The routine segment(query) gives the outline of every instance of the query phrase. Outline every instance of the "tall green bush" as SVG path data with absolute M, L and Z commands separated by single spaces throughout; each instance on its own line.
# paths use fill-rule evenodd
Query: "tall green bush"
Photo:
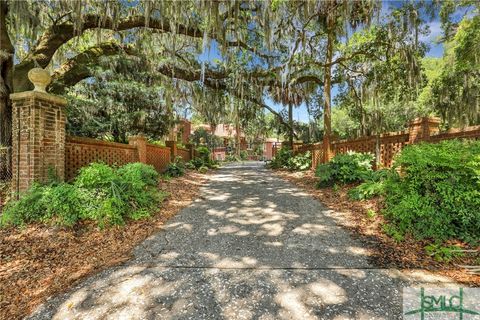
M 137 219 L 147 217 L 158 208 L 158 205 L 165 195 L 158 188 L 158 174 L 152 166 L 139 163 L 129 163 L 117 169 L 101 163 L 93 163 L 81 169 L 78 176 L 73 183 L 53 183 L 46 185 L 35 184 L 17 201 L 13 201 L 7 205 L 3 214 L 0 218 L 0 225 L 20 225 L 33 222 L 53 223 L 63 225 L 72 226 L 80 220 L 95 220 L 101 228 L 107 225 L 123 224 L 126 219 Z
M 320 178 L 318 185 L 320 187 L 325 187 L 330 186 L 336 183 L 348 183 L 357 182 L 369 179 L 373 173 L 372 166 L 374 158 L 373 154 L 352 152 L 350 151 L 344 154 L 338 154 L 328 163 L 319 165 L 316 170 L 316 176 Z
M 401 234 L 410 233 L 419 238 L 430 238 L 439 241 L 450 239 L 459 239 L 472 243 L 478 243 L 480 239 L 480 141 L 464 142 L 453 140 L 434 144 L 419 144 L 406 147 L 395 160 L 395 168 L 401 172 L 393 175 L 386 181 L 386 206 L 385 215 Z
M 293 154 L 292 150 L 288 147 L 287 146 L 283 146 L 278 150 L 276 154 L 272 159 L 269 165 L 270 167 L 274 169 L 287 168 L 289 159 L 292 158 Z
M 174 162 L 169 163 L 166 168 L 164 174 L 170 177 L 176 177 L 183 176 L 185 172 L 186 167 L 185 163 L 181 157 L 177 156 L 174 161 Z
M 311 168 L 312 160 L 312 156 L 310 151 L 306 151 L 308 152 L 298 154 L 298 155 L 292 157 L 287 160 L 287 167 L 289 170 L 296 171 L 301 170 L 299 171 L 307 170 Z

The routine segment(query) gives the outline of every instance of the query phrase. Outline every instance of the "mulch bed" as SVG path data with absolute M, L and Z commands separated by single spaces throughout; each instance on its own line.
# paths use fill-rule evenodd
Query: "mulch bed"
M 449 263 L 439 262 L 427 254 L 424 249 L 428 242 L 406 237 L 404 241 L 397 242 L 383 232 L 382 227 L 385 221 L 382 215 L 378 214 L 373 218 L 369 218 L 366 213 L 369 209 L 379 213 L 382 209 L 382 201 L 378 198 L 365 201 L 354 201 L 348 198 L 347 192 L 353 186 L 342 186 L 336 189 L 330 188 L 316 189 L 317 179 L 311 171 L 303 172 L 293 172 L 277 170 L 276 174 L 300 187 L 329 207 L 345 214 L 348 218 L 342 225 L 351 231 L 352 236 L 361 240 L 372 252 L 372 263 L 377 266 L 383 268 L 414 269 L 420 268 L 428 270 L 440 275 L 448 276 L 458 282 L 474 286 L 480 286 L 480 275 L 474 275 L 457 266 L 475 264 L 475 259 L 478 259 L 478 254 L 471 254 L 461 258 L 457 258 Z M 451 243 L 456 245 L 465 246 L 460 243 Z
M 21 230 L 13 228 L 0 229 L 0 319 L 20 319 L 32 312 L 35 307 L 44 302 L 46 298 L 60 292 L 64 291 L 80 280 L 93 273 L 128 260 L 134 247 L 143 240 L 156 231 L 171 217 L 190 204 L 197 195 L 200 187 L 205 181 L 205 177 L 195 172 L 188 172 L 185 176 L 162 182 L 159 186 L 171 195 L 162 203 L 159 213 L 149 219 L 138 221 L 132 221 L 121 227 L 112 227 L 100 231 L 94 223 L 83 223 L 71 228 L 64 228 L 41 225 L 31 225 Z

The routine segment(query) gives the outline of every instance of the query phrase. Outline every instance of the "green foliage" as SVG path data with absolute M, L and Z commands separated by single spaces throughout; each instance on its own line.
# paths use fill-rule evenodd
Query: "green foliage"
M 349 197 L 353 200 L 363 200 L 370 199 L 377 196 L 383 195 L 385 192 L 385 181 L 390 173 L 390 170 L 382 169 L 375 171 L 370 171 L 366 174 L 364 178 L 365 182 L 349 190 L 348 193 Z
M 243 161 L 248 159 L 248 152 L 245 150 L 241 150 L 240 153 L 240 159 Z
M 275 157 L 273 157 L 269 165 L 272 169 L 288 168 L 288 162 L 290 158 L 291 158 L 293 154 L 292 150 L 289 147 L 283 146 L 277 151 Z
M 166 169 L 164 173 L 165 174 L 171 177 L 177 177 L 182 176 L 184 175 L 186 166 L 184 162 L 181 157 L 177 156 L 175 159 L 175 161 L 168 164 Z
M 370 199 L 377 196 L 384 194 L 385 190 L 385 183 L 382 181 L 366 181 L 358 186 L 349 190 L 347 195 L 353 200 L 363 200 Z
M 199 169 L 198 167 L 198 171 L 203 174 L 207 173 L 209 169 L 208 168 L 207 166 L 201 166 Z
M 376 211 L 372 209 L 368 209 L 366 214 L 369 219 L 373 219 L 377 216 L 377 212 Z
M 391 225 L 392 224 L 384 224 L 382 227 L 383 231 L 388 235 L 393 238 L 396 242 L 400 242 L 404 240 L 404 235 L 398 231 L 396 227 Z
M 396 167 L 401 167 L 401 174 L 393 174 L 385 181 L 386 199 L 386 206 L 385 215 L 400 234 L 410 233 L 419 238 L 429 238 L 441 241 L 452 239 L 459 239 L 472 243 L 478 243 L 480 230 L 480 141 L 463 142 L 452 140 L 434 144 L 424 144 L 412 145 L 405 148 L 395 161 Z
M 242 160 L 241 158 L 240 158 L 236 155 L 232 153 L 230 154 L 228 154 L 225 159 L 228 162 L 238 162 Z
M 151 68 L 145 59 L 133 59 L 127 56 L 121 55 L 103 59 L 95 66 L 91 67 L 92 77 L 87 81 L 82 81 L 68 91 L 67 96 L 68 100 L 67 109 L 67 132 L 72 135 L 103 139 L 108 139 L 118 142 L 128 142 L 128 136 L 135 135 L 141 133 L 152 139 L 158 139 L 168 133 L 169 128 L 173 123 L 173 115 L 168 111 L 165 95 L 168 88 L 161 83 L 158 75 Z
M 307 151 L 307 152 L 299 154 L 288 159 L 287 162 L 287 168 L 290 170 L 294 171 L 301 170 L 301 171 L 310 169 L 312 162 L 312 156 L 310 151 Z
M 372 163 L 374 158 L 373 155 L 365 153 L 348 152 L 344 154 L 337 154 L 328 164 L 320 164 L 316 170 L 316 176 L 320 178 L 318 183 L 318 187 L 324 187 L 331 186 L 337 182 L 345 184 L 348 183 L 356 182 L 365 180 L 372 176 Z
M 439 244 L 431 243 L 433 244 L 426 245 L 425 250 L 428 255 L 433 256 L 436 261 L 449 263 L 450 262 L 456 258 L 464 256 L 463 252 L 461 252 L 459 247 L 455 246 L 443 246 Z
M 126 219 L 138 219 L 148 217 L 157 207 L 165 195 L 157 189 L 158 174 L 153 167 L 140 163 L 129 163 L 117 169 L 101 163 L 93 163 L 81 169 L 79 175 L 72 184 L 66 183 L 53 183 L 46 185 L 35 184 L 17 201 L 10 202 L 5 209 L 0 221 L 0 225 L 4 226 L 13 225 L 21 225 L 34 222 L 50 223 L 62 225 L 71 226 L 82 220 L 92 220 L 97 222 L 100 227 L 124 223 Z
M 185 169 L 191 170 L 195 170 L 196 168 L 195 163 L 194 165 L 194 160 L 191 160 L 185 163 Z
M 205 144 L 211 146 L 218 146 L 223 144 L 223 139 L 210 133 L 204 128 L 200 127 L 195 130 L 191 136 L 190 139 L 191 142 L 197 145 L 201 143 L 200 142 L 201 138 L 204 138 Z
M 218 161 L 214 160 L 212 160 L 210 154 L 210 150 L 205 146 L 199 146 L 196 150 L 196 157 L 190 161 L 193 167 L 194 166 L 198 171 L 201 167 L 205 167 L 208 169 L 214 169 L 218 168 Z
M 210 150 L 205 146 L 198 146 L 196 150 L 199 159 L 201 159 L 204 163 L 208 163 L 209 162 L 211 158 L 210 157 Z

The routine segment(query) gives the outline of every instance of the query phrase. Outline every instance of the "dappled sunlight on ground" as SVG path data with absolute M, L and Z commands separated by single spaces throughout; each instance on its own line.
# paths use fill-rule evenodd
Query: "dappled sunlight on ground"
M 403 286 L 424 282 L 436 284 L 450 280 L 430 277 L 422 271 L 408 276 L 398 270 L 376 269 L 369 260 L 370 252 L 335 222 L 343 217 L 274 175 L 254 162 L 224 168 L 210 178 L 210 184 L 203 189 L 201 198 L 164 226 L 165 231 L 154 234 L 135 249 L 134 259 L 121 266 L 107 270 L 85 281 L 69 292 L 54 298 L 34 315 L 32 319 L 86 319 L 171 319 L 394 319 L 401 318 L 401 290 Z

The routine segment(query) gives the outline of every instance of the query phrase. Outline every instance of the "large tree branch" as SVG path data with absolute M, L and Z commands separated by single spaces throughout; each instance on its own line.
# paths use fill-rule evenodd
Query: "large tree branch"
M 93 47 L 70 59 L 55 72 L 53 77 L 54 79 L 50 91 L 56 93 L 60 93 L 64 92 L 65 88 L 71 86 L 92 75 L 88 63 L 85 64 L 85 61 L 90 61 L 94 64 L 96 62 L 88 59 L 97 59 L 101 56 L 107 54 L 118 54 L 124 49 L 113 43 L 101 44 L 100 47 Z M 266 109 L 277 117 L 282 124 L 289 128 L 289 124 L 285 122 L 282 116 L 272 108 L 263 103 L 260 99 L 248 96 L 241 97 L 236 91 L 230 92 L 225 81 L 228 75 L 218 71 L 207 69 L 204 72 L 204 85 L 212 89 L 229 92 L 239 98 L 248 100 L 262 108 Z M 201 80 L 201 70 L 192 70 L 186 69 L 170 64 L 164 64 L 157 68 L 158 72 L 168 77 L 175 78 L 181 80 L 192 82 Z
M 222 80 L 226 78 L 227 76 L 211 70 L 204 70 L 204 84 L 210 88 L 216 90 L 220 90 L 228 92 L 241 99 L 245 99 L 257 105 L 262 108 L 266 109 L 278 118 L 281 124 L 285 125 L 289 130 L 291 127 L 283 118 L 278 112 L 264 103 L 259 99 L 254 97 L 248 96 L 242 96 L 236 91 L 229 91 L 226 83 Z M 176 78 L 181 80 L 192 81 L 201 81 L 201 71 L 197 70 L 186 70 L 182 68 L 175 66 L 167 65 L 163 65 L 157 70 L 161 73 L 167 76 Z M 294 133 L 295 137 L 298 138 L 296 134 Z M 213 75 L 213 77 L 209 76 Z
M 138 54 L 131 46 L 122 46 L 112 42 L 106 42 L 89 48 L 75 56 L 69 59 L 56 70 L 55 71 L 52 76 L 52 83 L 49 87 L 49 92 L 57 94 L 63 94 L 66 88 L 74 85 L 80 81 L 91 76 L 90 68 L 97 64 L 99 59 L 103 56 L 110 56 L 125 53 L 131 55 Z
M 15 67 L 15 72 L 20 74 L 15 77 L 14 82 L 15 91 L 22 91 L 30 89 L 31 85 L 24 75 L 37 63 L 44 68 L 49 64 L 53 56 L 60 46 L 73 38 L 76 34 L 72 23 L 66 22 L 61 24 L 53 25 L 44 32 L 35 48 L 30 52 L 24 60 Z M 80 33 L 90 29 L 99 28 L 109 29 L 119 31 L 142 27 L 146 27 L 146 20 L 144 16 L 131 16 L 125 19 L 120 20 L 116 25 L 110 17 L 105 18 L 99 15 L 90 14 L 83 17 L 83 24 Z M 202 30 L 181 24 L 174 25 L 176 30 L 172 30 L 170 21 L 166 18 L 162 20 L 158 19 L 150 19 L 148 25 L 149 28 L 155 29 L 165 33 L 174 31 L 178 34 L 182 34 L 194 37 L 203 37 Z
M 92 14 L 88 14 L 83 17 L 82 29 L 75 32 L 73 23 L 67 22 L 59 24 L 54 24 L 43 33 L 34 49 L 33 48 L 24 60 L 14 67 L 17 74 L 14 80 L 14 90 L 18 92 L 30 89 L 31 85 L 26 78 L 28 71 L 35 66 L 35 63 L 44 68 L 49 64 L 54 54 L 63 44 L 72 39 L 78 34 L 90 29 L 99 28 L 121 31 L 143 27 L 147 27 L 145 16 L 141 15 L 131 16 L 121 20 L 116 25 L 112 18 Z M 154 29 L 162 33 L 170 33 L 175 32 L 175 34 L 199 38 L 203 37 L 203 30 L 197 27 L 189 26 L 179 23 L 174 24 L 174 31 L 172 28 L 172 23 L 168 18 L 156 19 L 151 18 L 148 23 L 148 28 Z M 225 45 L 235 47 L 240 47 L 255 53 L 261 57 L 269 57 L 261 53 L 256 53 L 256 50 L 245 43 L 241 41 L 228 41 Z M 222 43 L 215 34 L 211 33 L 209 37 L 217 40 Z

